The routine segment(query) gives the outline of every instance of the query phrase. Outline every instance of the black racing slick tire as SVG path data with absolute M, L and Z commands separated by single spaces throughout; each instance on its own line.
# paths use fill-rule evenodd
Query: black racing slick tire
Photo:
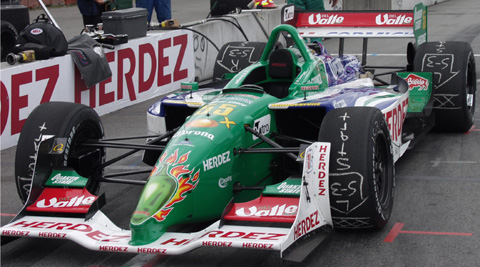
M 339 229 L 380 229 L 388 222 L 393 206 L 395 182 L 393 157 L 389 130 L 386 122 L 380 110 L 369 107 L 349 107 L 329 111 L 323 120 L 319 134 L 319 141 L 331 143 L 330 158 L 330 183 L 330 205 L 334 228 Z
M 469 44 L 464 42 L 428 42 L 419 46 L 415 55 L 414 64 L 414 71 L 421 72 L 433 72 L 433 93 L 434 101 L 433 106 L 435 114 L 435 126 L 434 130 L 444 132 L 466 132 L 473 126 L 474 119 L 476 96 L 476 69 L 474 55 Z
M 17 31 L 13 25 L 7 21 L 1 20 L 1 60 L 2 62 L 6 60 L 6 56 L 10 53 L 11 53 L 17 41 L 18 34 Z
M 18 193 L 22 202 L 26 202 L 31 188 L 31 184 L 36 167 L 39 144 L 45 138 L 52 135 L 56 138 L 66 138 L 64 151 L 61 157 L 54 158 L 50 163 L 52 168 L 56 169 L 61 168 L 72 168 L 82 176 L 89 178 L 86 188 L 93 194 L 97 192 L 99 187 L 98 176 L 103 174 L 103 170 L 98 168 L 105 160 L 105 148 L 87 147 L 79 145 L 86 140 L 97 140 L 104 137 L 104 129 L 98 114 L 91 108 L 81 104 L 62 102 L 47 102 L 36 107 L 28 117 L 24 125 L 17 145 L 15 163 L 15 179 Z

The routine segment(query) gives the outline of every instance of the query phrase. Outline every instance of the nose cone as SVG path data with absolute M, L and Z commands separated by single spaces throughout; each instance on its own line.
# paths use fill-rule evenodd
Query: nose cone
M 145 186 L 140 199 L 139 204 L 133 214 L 131 218 L 131 224 L 137 225 L 143 223 L 153 214 L 162 209 L 165 205 L 173 196 L 177 188 L 177 180 L 167 174 L 167 165 L 160 165 L 161 169 L 162 170 L 158 171 L 154 170 L 151 176 L 148 181 L 148 186 Z

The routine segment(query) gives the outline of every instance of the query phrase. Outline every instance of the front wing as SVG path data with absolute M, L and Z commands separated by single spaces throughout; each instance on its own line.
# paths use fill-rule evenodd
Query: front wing
M 329 231 L 332 227 L 332 221 L 330 212 L 328 171 L 330 150 L 330 143 L 316 142 L 307 148 L 303 155 L 304 167 L 298 200 L 293 201 L 299 205 L 290 209 L 296 212 L 295 216 L 286 216 L 278 211 L 268 213 L 262 212 L 248 214 L 248 218 L 236 208 L 237 204 L 231 205 L 226 209 L 222 218 L 200 232 L 189 233 L 167 232 L 157 240 L 147 245 L 135 246 L 129 244 L 131 232 L 118 227 L 100 210 L 87 220 L 80 218 L 40 216 L 35 216 L 19 214 L 14 220 L 0 229 L 2 236 L 54 238 L 71 240 L 91 250 L 102 251 L 175 255 L 182 254 L 203 246 L 209 246 L 262 249 L 279 251 L 281 257 L 285 257 L 288 252 L 295 251 L 295 245 L 300 245 L 301 254 L 305 253 L 305 248 L 302 244 L 307 237 L 316 238 L 313 234 L 323 230 Z M 258 199 L 241 204 L 243 211 L 250 211 L 265 208 L 265 203 L 277 198 L 259 196 Z M 290 227 L 276 227 L 268 226 L 279 219 L 291 223 Z M 265 226 L 255 226 L 237 225 L 249 221 L 263 222 Z M 233 225 L 228 225 L 228 221 L 239 220 Z M 290 196 L 288 202 L 292 202 Z

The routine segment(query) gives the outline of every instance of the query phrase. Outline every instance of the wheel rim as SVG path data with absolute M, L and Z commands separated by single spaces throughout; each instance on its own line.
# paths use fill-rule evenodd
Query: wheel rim
M 474 114 L 475 104 L 476 95 L 475 84 L 476 83 L 475 78 L 475 71 L 473 67 L 472 68 L 472 63 L 470 59 L 467 65 L 467 67 L 466 76 L 467 74 L 466 80 L 467 84 L 466 85 L 466 100 L 468 112 L 473 115 Z
M 391 177 L 389 177 L 391 172 L 389 164 L 389 158 L 385 155 L 389 155 L 388 148 L 387 139 L 384 133 L 382 132 L 377 135 L 375 142 L 374 151 L 374 171 L 375 191 L 378 192 L 378 200 L 382 208 L 383 209 L 387 209 L 389 205 L 390 200 L 391 182 Z
M 95 123 L 88 122 L 81 126 L 72 141 L 72 146 L 71 151 L 68 158 L 68 165 L 72 165 L 71 164 L 72 157 L 85 154 L 92 152 L 98 148 L 87 147 L 80 145 L 88 140 L 97 140 L 103 137 L 101 132 L 103 131 L 97 128 Z M 99 182 L 96 180 L 97 176 L 102 175 L 103 171 L 102 170 L 94 169 L 92 165 L 92 168 L 86 169 L 77 169 L 77 172 L 82 176 L 90 178 L 88 183 L 86 187 L 91 193 L 95 194 L 98 189 Z M 100 157 L 98 160 L 98 166 L 102 164 L 104 160 L 105 153 L 105 149 L 100 149 Z

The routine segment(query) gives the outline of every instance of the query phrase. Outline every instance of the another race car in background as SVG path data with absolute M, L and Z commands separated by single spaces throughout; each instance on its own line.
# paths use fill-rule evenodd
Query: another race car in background
M 392 212 L 395 185 L 394 164 L 418 138 L 433 128 L 446 131 L 466 132 L 472 126 L 476 99 L 475 61 L 470 46 L 459 42 L 426 42 L 408 52 L 409 65 L 393 79 L 394 85 L 377 85 L 383 81 L 368 74 L 366 66 L 355 57 L 340 54 L 337 58 L 327 54 L 320 43 L 308 46 L 301 37 L 302 29 L 280 24 L 272 32 L 258 61 L 246 67 L 217 88 L 199 88 L 197 83 L 183 84 L 183 91 L 167 96 L 150 109 L 150 130 L 160 132 L 144 145 L 126 143 L 130 138 L 105 139 L 101 120 L 91 108 L 73 103 L 45 103 L 36 108 L 27 119 L 17 146 L 16 167 L 17 188 L 25 207 L 1 232 L 3 236 L 27 236 L 71 239 L 90 249 L 137 253 L 182 254 L 201 246 L 216 246 L 278 250 L 283 259 L 300 261 L 333 229 L 379 229 L 386 225 Z M 130 219 L 130 230 L 123 230 L 114 225 L 100 209 L 105 203 L 105 195 L 99 195 L 99 183 L 117 182 L 145 185 Z M 412 27 L 423 27 L 427 10 L 420 4 L 413 12 L 377 12 L 372 17 L 380 19 L 382 31 L 412 37 Z M 145 150 L 144 162 L 153 166 L 147 181 L 117 179 L 104 172 L 104 168 L 140 150 Z M 170 231 L 172 226 L 214 221 L 210 226 L 197 232 L 183 233 Z M 125 155 L 106 160 L 106 148 L 131 148 Z M 279 49 L 278 39 L 286 35 L 294 45 Z M 312 13 L 312 21 L 332 20 Z M 342 13 L 342 22 L 358 13 Z M 398 21 L 408 22 L 406 27 L 390 26 Z M 310 36 L 323 36 L 312 32 Z

